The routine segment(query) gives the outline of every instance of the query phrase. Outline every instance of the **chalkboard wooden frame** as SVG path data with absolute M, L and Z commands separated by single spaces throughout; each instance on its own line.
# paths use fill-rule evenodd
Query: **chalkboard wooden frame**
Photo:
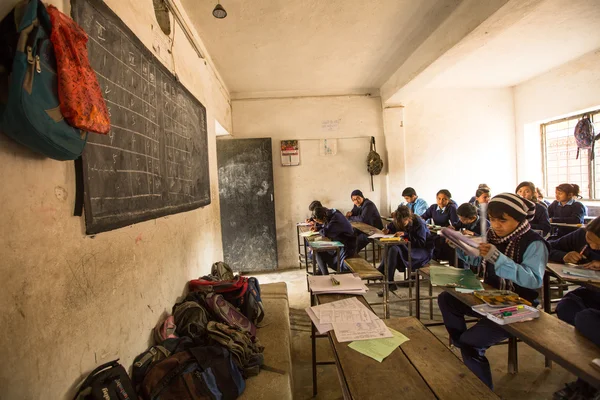
M 88 49 L 91 64 L 96 71 L 107 104 L 111 109 L 111 133 L 107 136 L 90 133 L 87 145 L 82 157 L 83 193 L 87 234 L 93 234 L 172 214 L 193 210 L 211 203 L 206 109 L 146 47 L 112 10 L 102 0 L 71 0 L 72 16 L 89 34 Z

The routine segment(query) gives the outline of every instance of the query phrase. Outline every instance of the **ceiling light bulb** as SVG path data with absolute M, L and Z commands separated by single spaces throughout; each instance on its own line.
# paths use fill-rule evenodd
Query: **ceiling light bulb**
M 213 12 L 212 13 L 215 18 L 222 19 L 226 17 L 227 15 L 227 13 L 223 7 L 218 3 L 213 10 Z

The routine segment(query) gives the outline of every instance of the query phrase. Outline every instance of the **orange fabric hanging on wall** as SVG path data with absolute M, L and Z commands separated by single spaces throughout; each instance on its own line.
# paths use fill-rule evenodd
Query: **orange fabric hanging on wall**
M 51 39 L 56 56 L 59 100 L 61 112 L 70 125 L 79 129 L 107 135 L 110 130 L 110 119 L 107 107 L 95 73 L 89 62 L 87 48 L 88 34 L 74 21 L 51 4 L 48 9 L 52 24 Z

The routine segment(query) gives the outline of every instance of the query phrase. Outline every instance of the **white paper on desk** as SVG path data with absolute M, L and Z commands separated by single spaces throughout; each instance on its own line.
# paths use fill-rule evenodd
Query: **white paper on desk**
M 369 322 L 347 323 L 333 323 L 333 328 L 338 342 L 346 342 L 350 341 L 371 339 L 392 337 L 393 335 L 383 321 L 378 319 Z
M 312 307 L 307 307 L 305 310 L 308 315 L 312 321 L 312 322 L 319 333 L 319 334 L 323 334 L 332 330 L 333 328 L 332 324 L 330 323 L 324 324 L 326 323 L 321 323 L 319 319 L 315 314 L 311 308 Z
M 369 239 L 386 238 L 391 238 L 395 236 L 395 234 L 386 234 L 376 233 L 368 237 Z
M 300 236 L 303 237 L 310 237 L 315 235 L 319 235 L 319 232 L 315 231 L 306 231 L 308 232 L 304 232 L 300 233 Z
M 563 274 L 571 275 L 575 277 L 589 278 L 595 280 L 600 280 L 600 271 L 593 270 L 589 269 L 586 269 L 582 267 L 577 267 L 563 266 L 562 270 Z
M 356 309 L 352 310 L 340 309 L 325 309 L 320 311 L 319 320 L 323 323 L 339 323 L 354 322 L 352 323 L 361 322 L 367 322 L 371 321 L 371 316 L 366 312 L 369 310 L 365 309 Z
M 296 224 L 298 226 L 311 226 L 312 224 L 308 222 L 301 222 Z
M 377 315 L 376 315 L 363 304 L 359 301 L 357 297 L 350 298 L 315 306 L 311 307 L 316 317 L 320 320 L 321 316 L 321 312 L 324 310 L 365 310 L 369 320 L 373 320 L 378 319 Z
M 335 285 L 332 283 L 331 276 L 327 275 L 315 276 L 309 276 L 308 280 L 310 290 L 314 293 L 340 293 L 356 291 L 358 292 L 365 293 L 367 288 L 359 277 L 356 277 L 351 274 L 337 274 L 335 277 L 339 284 L 340 285 Z

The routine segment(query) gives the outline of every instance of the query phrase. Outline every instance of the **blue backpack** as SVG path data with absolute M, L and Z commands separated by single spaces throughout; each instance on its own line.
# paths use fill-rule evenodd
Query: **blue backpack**
M 13 139 L 37 152 L 57 160 L 75 160 L 81 155 L 87 140 L 87 133 L 72 127 L 64 120 L 59 105 L 55 55 L 50 39 L 51 25 L 48 13 L 40 0 L 25 0 L 15 7 L 0 23 L 0 130 Z
M 599 137 L 600 135 L 595 135 L 594 130 L 594 126 L 590 119 L 589 115 L 583 115 L 582 119 L 578 121 L 574 131 L 574 135 L 577 147 L 577 151 L 576 160 L 579 156 L 580 149 L 584 149 L 590 150 L 589 159 L 591 162 L 594 158 L 594 146 L 595 142 Z

